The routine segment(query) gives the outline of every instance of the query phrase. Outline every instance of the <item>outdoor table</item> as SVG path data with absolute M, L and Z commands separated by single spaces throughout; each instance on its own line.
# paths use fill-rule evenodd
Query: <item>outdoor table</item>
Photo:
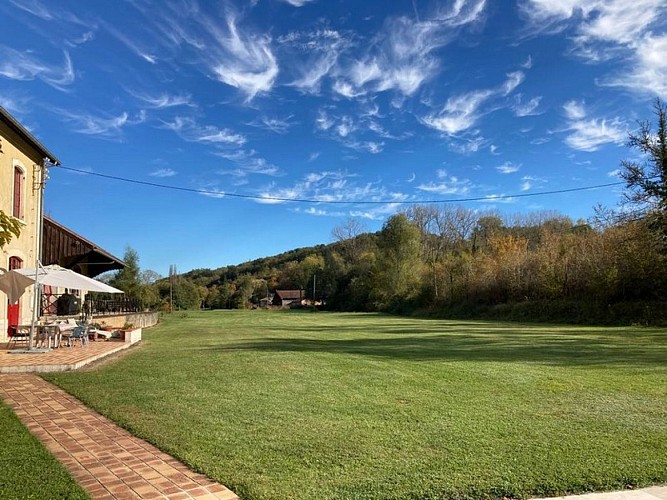
M 38 325 L 38 338 L 41 340 L 43 348 L 46 345 L 49 349 L 52 347 L 56 348 L 60 346 L 61 336 L 61 331 L 59 325 L 55 324 L 50 324 L 46 325 Z M 52 344 L 52 339 L 53 341 L 53 347 Z
M 68 346 L 71 345 L 71 336 L 74 329 L 77 325 L 68 323 L 59 323 L 53 326 L 57 327 L 59 341 L 58 345 L 66 340 Z

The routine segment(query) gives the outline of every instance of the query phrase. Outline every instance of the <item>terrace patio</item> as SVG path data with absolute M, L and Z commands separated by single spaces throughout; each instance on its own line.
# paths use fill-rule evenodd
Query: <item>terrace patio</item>
M 124 350 L 130 347 L 136 343 L 136 337 L 133 342 L 114 339 L 103 341 L 90 342 L 84 347 L 76 346 L 53 349 L 48 352 L 22 353 L 11 352 L 18 350 L 24 346 L 8 349 L 5 343 L 0 351 L 0 374 L 5 373 L 51 372 L 76 370 L 86 365 Z

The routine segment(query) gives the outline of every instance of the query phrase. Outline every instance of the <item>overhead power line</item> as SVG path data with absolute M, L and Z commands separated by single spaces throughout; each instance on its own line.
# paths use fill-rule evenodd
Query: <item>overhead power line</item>
M 491 202 L 499 200 L 553 195 L 606 188 L 626 184 L 622 182 L 617 182 L 587 186 L 565 189 L 527 193 L 461 198 L 426 200 L 359 200 L 353 201 L 298 198 L 290 198 L 274 196 L 265 196 L 223 192 L 175 186 L 98 173 L 60 165 L 57 168 L 88 175 L 135 184 L 165 189 L 201 194 L 263 201 L 286 202 L 316 204 L 371 204 L 375 205 L 382 204 L 428 204 L 474 202 Z

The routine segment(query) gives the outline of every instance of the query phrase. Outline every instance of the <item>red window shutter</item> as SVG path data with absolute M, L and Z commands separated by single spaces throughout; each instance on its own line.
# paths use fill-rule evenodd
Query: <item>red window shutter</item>
M 22 268 L 22 261 L 20 258 L 16 257 L 10 257 L 9 262 L 9 270 L 20 269 Z
M 17 218 L 22 219 L 23 218 L 22 207 L 22 200 L 23 192 L 22 194 L 23 182 L 23 175 L 20 169 L 15 167 L 14 172 L 14 188 L 13 211 L 13 216 Z

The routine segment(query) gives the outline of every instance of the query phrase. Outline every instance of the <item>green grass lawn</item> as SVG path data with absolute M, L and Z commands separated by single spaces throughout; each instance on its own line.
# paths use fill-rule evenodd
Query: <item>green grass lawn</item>
M 542 496 L 667 482 L 667 332 L 641 328 L 603 328 L 508 324 L 403 318 L 373 314 L 242 311 L 210 312 L 168 316 L 159 327 L 144 332 L 144 344 L 114 363 L 86 372 L 51 374 L 47 377 L 128 429 L 226 485 L 246 499 L 416 499 Z
M 8 406 L 0 400 L 0 499 L 42 499 L 46 498 L 63 499 L 89 499 L 88 495 L 71 477 L 67 471 L 21 423 Z

